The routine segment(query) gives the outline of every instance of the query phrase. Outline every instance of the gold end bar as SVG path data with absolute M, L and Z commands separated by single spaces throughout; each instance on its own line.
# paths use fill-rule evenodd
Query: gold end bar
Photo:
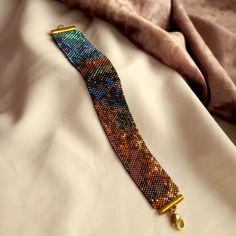
M 52 36 L 54 34 L 66 32 L 69 31 L 74 30 L 77 28 L 74 26 L 70 26 L 66 27 L 59 27 L 56 29 L 51 31 Z
M 160 214 L 163 214 L 170 210 L 173 206 L 177 205 L 178 203 L 184 199 L 184 196 L 181 194 L 179 195 L 174 199 L 170 202 L 161 208 L 159 211 Z

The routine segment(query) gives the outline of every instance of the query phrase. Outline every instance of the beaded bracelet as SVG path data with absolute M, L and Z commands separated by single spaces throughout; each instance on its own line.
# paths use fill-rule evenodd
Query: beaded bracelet
M 72 64 L 76 67 L 83 77 L 87 87 L 99 119 L 109 141 L 114 151 L 133 180 L 152 206 L 161 214 L 170 212 L 171 222 L 176 229 L 182 229 L 184 226 L 184 222 L 178 213 L 176 213 L 176 205 L 183 199 L 183 195 L 179 193 L 179 190 L 177 186 L 155 158 L 150 152 L 148 148 L 145 144 L 133 119 L 126 101 L 124 95 L 119 77 L 115 69 L 110 61 L 103 53 L 96 49 L 94 45 L 86 39 L 82 33 L 73 26 L 67 27 L 60 26 L 56 29 L 51 31 L 51 35 L 58 46 Z

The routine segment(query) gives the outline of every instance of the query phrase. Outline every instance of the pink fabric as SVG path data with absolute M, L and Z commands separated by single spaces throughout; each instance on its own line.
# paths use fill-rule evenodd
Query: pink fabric
M 189 85 L 207 108 L 212 114 L 231 122 L 236 123 L 236 60 L 235 56 L 236 44 L 236 0 L 183 0 L 183 4 L 178 0 L 108 0 L 65 0 L 63 1 L 72 7 L 76 7 L 86 12 L 106 20 L 113 24 L 118 28 L 135 44 L 157 59 L 179 72 L 185 79 Z

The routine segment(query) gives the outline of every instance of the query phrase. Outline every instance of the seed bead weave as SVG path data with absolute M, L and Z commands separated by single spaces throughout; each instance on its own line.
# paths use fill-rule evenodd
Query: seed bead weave
M 177 197 L 179 193 L 178 187 L 176 185 L 154 157 L 145 144 L 133 119 L 123 93 L 121 82 L 115 69 L 109 59 L 103 53 L 96 49 L 94 45 L 86 39 L 84 35 L 79 30 L 73 29 L 74 30 L 52 33 L 53 38 L 61 50 L 68 58 L 72 64 L 76 67 L 83 77 L 86 84 L 94 106 L 102 126 L 113 149 L 127 171 L 154 209 L 159 210 L 167 204 L 173 199 Z

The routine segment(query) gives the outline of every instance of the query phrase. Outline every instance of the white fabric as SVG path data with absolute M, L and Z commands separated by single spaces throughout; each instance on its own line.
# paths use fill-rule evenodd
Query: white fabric
M 89 17 L 78 11 L 69 9 L 61 3 L 45 0 L 33 0 L 5 1 L 1 0 L 0 5 L 0 185 L 0 236 L 146 236 L 170 236 L 174 235 L 203 236 L 234 236 L 236 231 L 236 149 L 234 145 L 204 108 L 181 77 L 173 71 L 138 49 L 110 25 L 98 19 Z M 149 204 L 132 181 L 111 148 L 97 117 L 82 77 L 63 55 L 52 41 L 48 31 L 60 25 L 75 25 L 101 50 L 108 56 L 115 66 L 122 81 L 124 92 L 134 118 L 148 147 L 179 186 L 186 199 L 179 205 L 178 210 L 186 221 L 187 228 L 181 233 L 171 229 L 167 216 L 160 216 Z M 227 130 L 235 130 L 235 126 L 229 124 Z

